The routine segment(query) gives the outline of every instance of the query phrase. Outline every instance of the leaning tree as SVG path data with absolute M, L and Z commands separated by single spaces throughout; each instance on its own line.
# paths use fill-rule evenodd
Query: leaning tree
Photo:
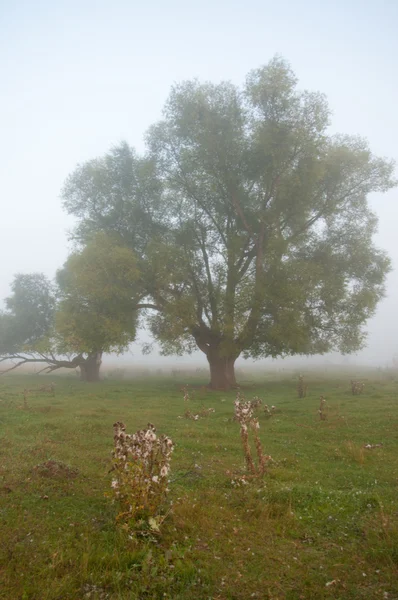
M 79 368 L 82 381 L 98 381 L 103 352 L 123 352 L 135 338 L 140 295 L 139 272 L 134 254 L 121 241 L 99 233 L 80 251 L 72 254 L 57 275 L 57 284 L 51 284 L 43 274 L 16 275 L 12 287 L 12 295 L 6 299 L 6 309 L 0 316 L 0 362 L 9 364 L 2 372 L 7 372 L 25 364 L 44 363 L 41 372 L 51 372 L 61 368 Z
M 383 192 L 395 185 L 392 162 L 374 156 L 363 138 L 329 134 L 329 108 L 322 94 L 298 91 L 296 78 L 286 62 L 276 57 L 266 66 L 250 73 L 242 89 L 230 83 L 213 84 L 190 81 L 174 87 L 166 104 L 162 120 L 148 131 L 148 154 L 141 159 L 124 143 L 102 158 L 80 165 L 67 181 L 63 193 L 66 209 L 79 219 L 75 235 L 83 241 L 95 231 L 116 231 L 138 256 L 147 305 L 153 308 L 148 325 L 166 353 L 190 351 L 197 346 L 206 356 L 210 366 L 212 388 L 226 389 L 235 385 L 234 364 L 239 355 L 254 358 L 358 350 L 366 338 L 363 327 L 383 295 L 385 277 L 390 267 L 388 256 L 373 243 L 377 222 L 366 201 L 371 192 Z

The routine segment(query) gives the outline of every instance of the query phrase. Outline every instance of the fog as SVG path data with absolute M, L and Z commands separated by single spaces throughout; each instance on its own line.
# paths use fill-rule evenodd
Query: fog
M 1 71 L 0 122 L 2 142 L 0 150 L 0 252 L 0 299 L 8 294 L 10 281 L 15 273 L 41 271 L 52 278 L 69 252 L 68 232 L 74 224 L 62 209 L 59 193 L 64 180 L 77 164 L 103 153 L 123 139 L 143 151 L 145 131 L 158 117 L 173 82 L 195 77 L 216 82 L 225 78 L 241 84 L 248 71 L 265 63 L 277 52 L 289 60 L 300 81 L 300 87 L 325 92 L 333 112 L 332 131 L 365 136 L 375 154 L 397 159 L 398 118 L 397 109 L 398 85 L 396 75 L 398 5 L 392 2 L 378 3 L 366 1 L 323 3 L 312 1 L 272 3 L 261 0 L 204 2 L 200 5 L 174 0 L 142 3 L 120 0 L 109 3 L 95 1 L 71 2 L 2 2 L 0 8 L 0 59 Z M 374 195 L 369 200 L 379 219 L 378 245 L 387 250 L 393 262 L 394 271 L 388 277 L 386 298 L 379 305 L 376 316 L 368 323 L 368 348 L 348 360 L 355 364 L 387 365 L 398 350 L 398 321 L 395 317 L 398 298 L 397 189 L 383 195 Z M 202 355 L 162 358 L 156 350 L 149 356 L 141 356 L 140 344 L 136 343 L 118 362 L 156 365 L 187 364 L 206 365 Z M 347 359 L 335 355 L 310 359 L 312 364 L 346 364 Z M 309 364 L 305 357 L 283 361 L 261 361 L 267 365 Z M 145 332 L 139 332 L 140 341 L 148 341 Z

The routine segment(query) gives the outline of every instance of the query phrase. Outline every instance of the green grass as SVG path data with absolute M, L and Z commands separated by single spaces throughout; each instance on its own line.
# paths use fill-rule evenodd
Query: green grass
M 238 489 L 231 484 L 231 478 L 245 471 L 238 424 L 232 420 L 234 393 L 211 392 L 196 386 L 188 408 L 214 407 L 217 412 L 197 422 L 179 418 L 187 408 L 180 390 L 184 382 L 167 377 L 83 384 L 71 378 L 56 378 L 56 397 L 43 393 L 29 396 L 27 409 L 23 407 L 22 389 L 39 385 L 42 380 L 24 375 L 0 378 L 0 598 L 8 600 L 196 599 L 200 600 L 293 599 L 398 598 L 398 382 L 370 373 L 363 395 L 351 396 L 348 375 L 329 376 L 307 375 L 308 398 L 297 399 L 295 378 L 269 377 L 260 382 L 246 381 L 245 397 L 260 396 L 268 405 L 275 404 L 279 412 L 269 420 L 260 412 L 260 434 L 264 449 L 275 460 L 265 478 Z M 129 433 L 146 426 L 149 420 L 175 441 L 170 498 L 174 505 L 157 542 L 131 540 L 126 532 L 115 527 L 117 508 L 106 497 L 111 481 L 112 424 L 119 419 L 125 422 Z M 317 415 L 320 393 L 327 398 L 328 420 L 321 423 Z M 50 459 L 70 466 L 56 473 L 39 466 Z M 365 443 L 383 443 L 383 447 L 364 451 Z M 203 383 L 192 379 L 191 385 Z

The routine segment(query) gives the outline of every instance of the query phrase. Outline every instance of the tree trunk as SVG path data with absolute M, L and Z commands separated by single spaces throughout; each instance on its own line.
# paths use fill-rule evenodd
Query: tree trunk
M 80 369 L 80 377 L 81 381 L 92 382 L 96 382 L 100 380 L 99 376 L 102 359 L 102 352 L 98 352 L 89 354 L 87 358 L 79 365 Z
M 222 390 L 228 390 L 237 387 L 235 376 L 234 365 L 237 357 L 220 357 L 210 352 L 207 356 L 210 368 L 210 382 L 209 386 L 211 389 Z

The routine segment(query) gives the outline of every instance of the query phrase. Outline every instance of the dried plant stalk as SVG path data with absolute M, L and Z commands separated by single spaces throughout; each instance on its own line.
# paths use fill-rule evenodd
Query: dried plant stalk
M 258 421 L 254 421 L 252 427 L 254 432 L 254 436 L 256 449 L 258 460 L 258 471 L 260 475 L 264 475 L 266 468 L 266 461 L 270 459 L 270 456 L 266 457 L 263 452 L 261 442 L 258 435 L 259 425 Z
M 184 386 L 183 386 L 182 390 L 184 393 L 184 402 L 187 402 L 191 400 L 189 391 L 188 384 Z
M 186 410 L 184 414 L 184 418 L 189 419 L 195 420 L 196 421 L 200 419 L 201 418 L 206 417 L 215 412 L 215 408 L 208 408 L 202 407 L 200 411 L 196 414 L 192 413 L 190 410 Z M 181 418 L 183 417 L 179 417 L 177 418 Z
M 360 395 L 362 392 L 365 386 L 365 384 L 361 382 L 357 381 L 351 380 L 351 390 L 353 395 Z
M 322 396 L 320 396 L 320 407 L 318 411 L 320 417 L 320 421 L 321 419 L 323 421 L 327 419 L 326 406 L 326 399 Z
M 262 399 L 257 396 L 255 396 L 250 402 L 252 409 L 254 410 L 258 408 L 262 405 Z
M 149 423 L 147 429 L 140 430 L 131 435 L 125 433 L 125 425 L 118 421 L 114 426 L 114 449 L 113 453 L 114 465 L 114 476 L 112 482 L 112 491 L 114 498 L 120 505 L 121 511 L 117 517 L 118 521 L 122 520 L 129 528 L 133 528 L 140 522 L 149 522 L 156 530 L 160 521 L 153 520 L 159 517 L 159 512 L 168 490 L 168 479 L 171 457 L 174 447 L 172 440 L 166 436 L 157 437 L 155 427 Z
M 240 424 L 240 432 L 245 460 L 247 468 L 253 476 L 259 476 L 264 474 L 266 470 L 266 466 L 267 461 L 272 460 L 270 456 L 265 457 L 262 447 L 261 442 L 258 435 L 259 425 L 258 419 L 254 417 L 254 408 L 252 402 L 242 400 L 242 399 L 239 393 L 235 402 L 235 418 Z M 257 467 L 253 460 L 249 440 L 249 427 L 254 433 L 254 439 L 257 455 Z
M 267 417 L 271 417 L 275 414 L 276 408 L 273 404 L 271 407 L 271 409 L 266 403 L 264 406 L 264 412 Z
M 299 399 L 300 398 L 305 398 L 307 394 L 307 386 L 304 381 L 304 377 L 301 375 L 300 374 L 297 389 Z
M 252 458 L 251 451 L 249 443 L 248 429 L 247 425 L 241 425 L 241 436 L 245 459 L 248 470 L 254 475 L 256 474 L 256 469 Z

